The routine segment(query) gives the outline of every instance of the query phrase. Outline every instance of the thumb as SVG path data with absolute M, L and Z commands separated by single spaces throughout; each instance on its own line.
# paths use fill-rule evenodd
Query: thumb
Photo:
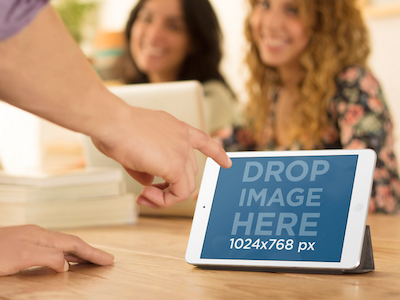
M 64 272 L 69 270 L 69 264 L 65 259 L 63 251 L 59 249 L 52 248 L 35 245 L 30 245 L 25 249 L 26 253 L 25 258 L 20 260 L 20 265 L 19 263 L 17 272 L 24 269 L 36 266 L 40 266 L 47 267 L 56 271 L 57 272 Z

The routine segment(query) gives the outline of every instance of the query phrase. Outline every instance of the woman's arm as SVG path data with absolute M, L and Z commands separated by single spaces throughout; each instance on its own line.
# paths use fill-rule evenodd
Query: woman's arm
M 395 213 L 400 207 L 400 181 L 398 175 L 398 168 L 393 146 L 393 128 L 390 114 L 386 104 L 379 84 L 370 72 L 360 67 L 353 67 L 344 71 L 338 78 L 338 93 L 335 100 L 335 108 L 338 118 L 338 124 L 340 131 L 340 137 L 343 148 L 348 149 L 356 149 L 369 148 L 374 150 L 377 154 L 377 162 L 374 177 L 374 181 L 370 204 L 370 211 L 379 211 L 389 213 Z

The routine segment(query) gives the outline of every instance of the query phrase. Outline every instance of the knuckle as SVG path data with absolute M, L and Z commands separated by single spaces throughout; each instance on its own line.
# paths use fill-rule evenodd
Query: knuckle
M 182 192 L 182 193 L 178 199 L 177 197 L 176 203 L 178 203 L 186 200 L 189 199 L 191 194 L 193 190 L 190 188 L 189 187 L 186 191 Z
M 64 264 L 65 259 L 64 254 L 61 250 L 58 250 L 56 248 L 52 255 L 53 257 L 54 263 L 57 265 L 63 266 Z
M 208 143 L 210 140 L 209 136 L 205 133 L 201 131 L 198 131 L 198 134 L 196 134 L 196 139 L 195 137 L 196 144 L 200 145 L 204 145 Z
M 35 224 L 25 224 L 27 225 L 22 225 L 22 228 L 26 229 L 24 230 L 33 231 L 44 231 L 45 229 Z
M 190 194 L 194 192 L 196 188 L 196 182 L 194 181 L 192 181 L 190 188 Z
M 83 241 L 82 239 L 76 236 L 71 236 L 70 239 L 71 242 L 70 247 L 71 251 L 75 253 L 78 252 L 82 245 Z
M 27 248 L 29 247 L 21 247 L 16 251 L 18 251 L 18 255 L 20 262 L 20 263 L 25 264 L 30 261 L 32 253 Z

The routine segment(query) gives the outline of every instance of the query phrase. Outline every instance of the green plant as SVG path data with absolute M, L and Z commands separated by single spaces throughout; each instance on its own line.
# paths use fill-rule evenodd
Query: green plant
M 82 41 L 83 37 L 83 26 L 86 20 L 87 15 L 91 12 L 97 7 L 97 3 L 93 2 L 89 2 L 80 0 L 63 0 L 59 1 L 55 7 L 62 20 L 72 36 L 79 45 Z

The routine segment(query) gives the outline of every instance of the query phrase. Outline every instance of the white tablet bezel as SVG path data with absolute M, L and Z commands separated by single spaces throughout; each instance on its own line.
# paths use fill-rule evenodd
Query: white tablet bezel
M 196 207 L 189 239 L 185 258 L 188 263 L 199 266 L 234 267 L 296 268 L 315 269 L 350 270 L 357 268 L 360 264 L 361 254 L 368 211 L 370 195 L 372 187 L 373 177 L 376 161 L 376 155 L 374 151 L 369 149 L 364 149 L 360 150 L 327 150 L 293 151 L 280 151 L 266 152 L 262 151 L 242 152 L 228 152 L 228 156 L 232 158 L 272 157 L 309 156 L 326 156 L 349 155 L 358 155 L 358 157 L 345 234 L 341 258 L 340 262 L 285 261 L 267 260 L 213 259 L 200 259 L 204 241 L 220 168 L 212 159 L 208 159 L 206 165 Z

